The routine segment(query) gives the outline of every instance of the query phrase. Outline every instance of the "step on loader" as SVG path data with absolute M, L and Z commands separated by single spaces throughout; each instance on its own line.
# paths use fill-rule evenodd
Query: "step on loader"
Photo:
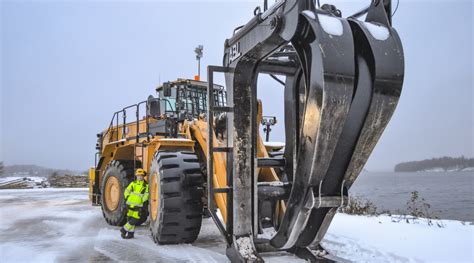
M 263 262 L 262 255 L 267 252 L 284 251 L 313 262 L 337 260 L 324 250 L 320 244 L 338 208 L 345 206 L 351 201 L 348 193 L 392 116 L 401 93 L 404 74 L 404 56 L 401 42 L 392 24 L 392 8 L 390 0 L 372 0 L 367 8 L 345 18 L 335 6 L 307 0 L 281 0 L 269 7 L 265 0 L 263 10 L 256 8 L 252 19 L 245 25 L 235 29 L 233 35 L 225 41 L 223 65 L 207 67 L 208 82 L 180 80 L 165 83 L 157 89 L 158 95 L 115 113 L 108 129 L 98 135 L 96 166 L 90 170 L 90 196 L 93 204 L 101 205 L 105 219 L 110 225 L 124 224 L 126 207 L 122 194 L 125 186 L 133 177 L 133 169 L 145 168 L 150 189 L 150 202 L 143 210 L 143 222 L 149 215 L 151 236 L 159 244 L 192 243 L 198 236 L 203 215 L 210 215 L 227 242 L 226 254 L 232 262 Z M 262 121 L 262 104 L 257 98 L 259 74 L 268 74 L 283 84 L 284 100 L 285 148 L 276 150 L 265 146 L 259 132 Z M 214 73 L 224 73 L 226 87 L 214 83 Z M 134 108 L 136 121 L 126 122 L 126 111 Z M 141 106 L 147 116 L 139 120 Z

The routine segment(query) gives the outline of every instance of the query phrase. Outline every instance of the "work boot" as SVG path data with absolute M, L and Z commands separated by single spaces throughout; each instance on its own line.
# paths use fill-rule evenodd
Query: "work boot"
M 127 231 L 122 227 L 120 230 L 121 234 L 121 236 L 124 240 L 125 239 Z
M 134 232 L 126 232 L 125 236 L 122 238 L 126 239 L 130 239 L 134 238 Z

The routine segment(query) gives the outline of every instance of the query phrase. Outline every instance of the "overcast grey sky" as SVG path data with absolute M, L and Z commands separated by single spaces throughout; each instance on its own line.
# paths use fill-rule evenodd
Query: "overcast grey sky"
M 251 1 L 81 1 L 1 1 L 1 100 L 0 159 L 7 164 L 35 164 L 48 167 L 84 170 L 93 164 L 96 138 L 96 133 L 107 127 L 114 111 L 154 94 L 154 88 L 159 82 L 184 77 L 191 78 L 197 72 L 193 49 L 199 44 L 204 44 L 203 65 L 221 65 L 224 39 L 230 36 L 235 27 L 245 23 L 252 17 L 254 7 L 263 1 Z M 405 82 L 399 105 L 390 123 L 365 167 L 370 170 L 390 170 L 400 161 L 415 160 L 440 156 L 474 156 L 473 105 L 473 1 L 401 1 L 393 22 L 403 42 L 406 62 Z M 283 92 L 280 86 L 268 78 L 262 78 L 259 96 L 264 102 L 264 114 L 277 116 L 281 120 L 272 134 L 272 139 L 283 142 Z M 355 1 L 332 1 L 347 15 L 366 5 L 368 0 Z

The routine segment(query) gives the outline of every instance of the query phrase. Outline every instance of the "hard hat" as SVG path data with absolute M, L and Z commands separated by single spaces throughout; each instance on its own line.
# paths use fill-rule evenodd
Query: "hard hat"
M 145 175 L 145 171 L 143 169 L 139 168 L 140 169 L 136 169 L 135 174 L 137 176 L 144 176 Z

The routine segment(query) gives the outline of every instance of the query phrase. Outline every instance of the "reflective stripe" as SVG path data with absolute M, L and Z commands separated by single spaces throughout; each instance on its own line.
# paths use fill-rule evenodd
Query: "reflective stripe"
M 140 211 L 141 208 L 140 207 L 132 206 L 128 206 L 129 211 Z
M 128 231 L 129 232 L 134 232 L 135 226 L 128 223 L 128 222 L 124 225 L 124 229 Z
M 144 205 L 142 204 L 136 203 L 131 201 L 127 201 L 127 203 L 125 204 L 129 205 L 133 205 L 138 207 L 142 207 Z
M 134 193 L 136 192 L 131 192 L 129 193 L 136 196 L 143 197 L 144 195 L 145 194 Z

